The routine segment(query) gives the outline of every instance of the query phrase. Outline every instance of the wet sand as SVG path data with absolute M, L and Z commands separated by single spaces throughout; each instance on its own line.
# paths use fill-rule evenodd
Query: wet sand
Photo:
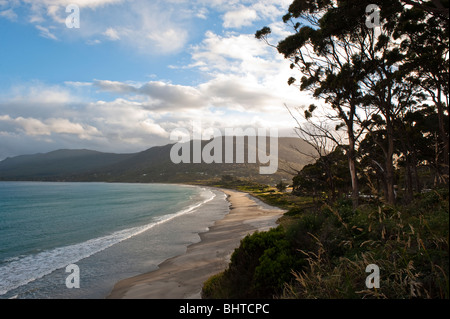
M 276 221 L 285 212 L 280 209 L 266 205 L 259 205 L 252 197 L 245 193 L 231 190 L 221 189 L 228 197 L 230 204 L 230 211 L 222 220 L 218 220 L 207 232 L 199 234 L 201 241 L 189 246 L 184 254 L 169 259 L 160 264 L 157 270 L 120 281 L 114 287 L 107 299 L 196 299 L 201 298 L 201 291 L 203 284 L 209 277 L 226 269 L 233 251 L 239 246 L 241 239 L 257 230 L 261 231 L 276 227 Z

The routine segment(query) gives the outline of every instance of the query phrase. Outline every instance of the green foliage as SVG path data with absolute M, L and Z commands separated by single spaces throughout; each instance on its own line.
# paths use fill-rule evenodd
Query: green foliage
M 449 248 L 448 244 L 449 228 L 449 189 L 441 189 L 418 195 L 408 206 L 392 206 L 373 204 L 364 204 L 353 210 L 351 201 L 343 198 L 332 204 L 324 204 L 318 208 L 308 200 L 291 208 L 285 216 L 282 225 L 267 232 L 257 232 L 244 238 L 233 254 L 228 269 L 207 281 L 203 288 L 203 297 L 208 298 L 394 298 L 449 298 Z M 366 268 L 370 263 L 380 266 L 380 289 L 370 290 L 365 286 Z
M 262 29 L 257 31 L 255 35 L 256 38 L 258 39 L 262 39 L 267 36 L 267 35 L 271 33 L 271 29 L 268 27 L 263 27 Z
M 275 294 L 280 293 L 285 283 L 291 276 L 291 270 L 298 269 L 302 261 L 298 254 L 287 239 L 283 228 L 280 226 L 267 232 L 255 232 L 254 234 L 246 236 L 241 242 L 240 247 L 236 249 L 232 255 L 230 264 L 223 274 L 212 278 L 205 284 L 202 292 L 203 298 L 216 298 L 220 297 L 231 298 L 272 298 Z
M 401 1 L 352 1 L 294 0 L 282 21 L 292 26 L 295 32 L 279 42 L 276 49 L 291 62 L 291 69 L 299 68 L 300 90 L 308 90 L 329 105 L 326 117 L 339 120 L 336 130 L 346 128 L 348 145 L 339 145 L 336 150 L 319 158 L 315 163 L 305 166 L 293 180 L 294 195 L 312 197 L 315 205 L 293 205 L 281 220 L 286 234 L 282 240 L 271 243 L 279 249 L 286 242 L 301 253 L 302 267 L 286 284 L 282 297 L 314 298 L 449 298 L 449 208 L 448 187 L 449 165 L 448 76 L 449 72 L 448 1 L 441 2 L 442 9 L 429 2 L 417 3 Z M 332 133 L 322 128 L 321 123 L 314 126 L 313 109 L 304 109 L 304 117 L 318 132 L 298 129 L 319 149 L 324 146 L 319 137 L 332 140 L 338 144 Z M 377 35 L 365 25 L 366 8 L 369 3 L 380 6 L 381 33 Z M 381 269 L 381 289 L 370 290 L 365 287 L 365 266 L 376 263 Z M 283 255 L 272 256 L 275 249 L 267 248 L 259 261 L 269 260 L 266 267 L 270 273 L 276 273 L 286 259 Z M 346 199 L 351 190 L 352 202 Z M 370 195 L 359 196 L 361 190 Z M 294 77 L 287 82 L 293 85 Z
M 418 196 L 410 205 L 401 207 L 368 205 L 362 206 L 355 211 L 348 209 L 352 206 L 342 201 L 332 206 L 326 205 L 321 209 L 321 225 L 315 223 L 309 240 L 301 239 L 302 245 L 307 244 L 304 250 L 309 266 L 301 272 L 295 274 L 295 283 L 287 286 L 284 297 L 313 298 L 449 298 L 448 278 L 449 268 L 448 224 L 449 226 L 448 190 L 441 190 Z M 380 289 L 370 290 L 365 287 L 365 267 L 369 264 L 377 264 L 381 270 Z
M 395 184 L 406 190 L 398 198 L 407 202 L 411 200 L 414 191 L 419 192 L 423 184 L 438 183 L 448 185 L 449 168 L 448 85 L 449 63 L 449 46 L 448 1 L 442 2 L 442 8 L 436 8 L 432 2 L 416 3 L 395 0 L 391 1 L 376 1 L 368 0 L 352 1 L 294 0 L 281 20 L 293 28 L 293 33 L 280 41 L 275 47 L 291 64 L 291 69 L 299 69 L 300 75 L 287 80 L 290 86 L 300 78 L 300 90 L 308 90 L 328 105 L 327 116 L 318 116 L 316 123 L 327 119 L 340 120 L 337 126 L 331 121 L 337 130 L 344 128 L 348 138 L 349 170 L 352 180 L 353 205 L 358 205 L 359 182 L 355 167 L 360 158 L 367 169 L 364 173 L 377 189 L 378 194 L 384 193 L 384 200 L 390 204 L 396 203 Z M 297 179 L 298 184 L 314 183 L 312 190 L 315 196 L 321 196 L 323 192 L 334 199 L 335 185 L 330 184 L 333 177 L 326 182 L 319 176 L 320 170 L 314 171 L 314 167 L 309 167 Z M 372 29 L 366 25 L 366 8 L 371 3 L 381 8 L 378 12 L 382 27 L 380 34 L 374 34 Z M 298 128 L 313 143 L 318 143 L 318 136 L 323 136 L 336 142 L 332 132 L 313 132 Z M 311 109 L 304 109 L 304 119 L 314 127 L 313 113 Z M 423 113 L 425 100 L 433 105 L 427 110 L 429 125 L 424 125 Z M 420 173 L 422 167 L 432 170 L 435 176 Z M 322 166 L 322 172 L 329 174 Z M 365 135 L 366 139 L 359 144 Z
M 228 294 L 225 287 L 224 286 L 224 272 L 222 272 L 212 276 L 203 284 L 202 295 L 203 298 L 216 299 L 222 299 L 227 298 Z
M 288 185 L 289 184 L 287 184 L 282 181 L 280 181 L 276 186 L 277 190 L 280 192 L 284 192 L 286 189 Z
M 325 199 L 334 200 L 338 195 L 348 191 L 351 187 L 350 177 L 348 173 L 348 160 L 342 147 L 338 147 L 334 151 L 327 155 L 320 157 L 315 163 L 307 165 L 293 178 L 293 193 L 296 195 L 308 195 Z

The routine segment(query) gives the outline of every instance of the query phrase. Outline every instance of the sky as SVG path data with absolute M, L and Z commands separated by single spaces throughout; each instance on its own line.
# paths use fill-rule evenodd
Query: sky
M 291 136 L 296 124 L 284 106 L 295 107 L 312 104 L 312 99 L 305 93 L 286 83 L 290 76 L 299 76 L 277 50 L 254 38 L 255 32 L 265 26 L 271 27 L 274 44 L 293 32 L 282 21 L 282 16 L 287 13 L 291 0 L 169 0 L 163 1 L 125 0 L 0 0 L 0 160 L 19 155 L 47 152 L 59 149 L 89 149 L 107 152 L 124 153 L 139 152 L 151 147 L 176 142 L 170 140 L 170 133 L 179 128 L 192 129 L 192 121 L 201 122 L 202 128 L 278 128 L 280 136 Z M 67 28 L 66 19 L 77 12 L 65 9 L 73 3 L 79 8 L 79 28 Z

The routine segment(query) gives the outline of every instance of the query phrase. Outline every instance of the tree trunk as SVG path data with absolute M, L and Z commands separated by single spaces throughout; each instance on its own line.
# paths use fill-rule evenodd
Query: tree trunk
M 354 116 L 356 112 L 356 106 L 352 103 L 350 108 L 349 121 L 346 123 L 348 130 L 347 132 L 349 141 L 349 148 L 347 154 L 352 186 L 352 205 L 354 211 L 358 207 L 359 203 L 359 189 L 357 172 L 356 165 L 356 143 L 353 129 L 354 121 Z
M 412 170 L 412 166 L 409 154 L 406 154 L 406 196 L 405 201 L 409 202 L 412 201 L 413 197 L 413 185 Z
M 386 199 L 389 204 L 394 205 L 395 203 L 394 179 L 394 167 L 393 163 L 394 145 L 394 139 L 393 124 L 390 117 L 386 115 L 386 120 L 387 140 L 388 144 L 385 162 L 385 172 L 386 184 L 387 190 Z
M 444 119 L 443 106 L 442 104 L 439 100 L 437 104 L 438 113 L 439 129 L 439 133 L 441 141 L 443 144 L 443 162 L 444 170 L 443 175 L 447 177 L 444 177 L 446 183 L 448 183 L 449 165 L 449 139 L 448 132 L 446 132 L 444 123 Z M 439 97 L 440 99 L 440 95 L 439 93 Z
M 349 168 L 351 177 L 352 187 L 352 199 L 353 209 L 357 208 L 359 204 L 359 188 L 357 175 L 356 164 L 355 148 L 354 143 L 355 145 L 354 140 L 351 139 L 349 145 L 348 156 Z

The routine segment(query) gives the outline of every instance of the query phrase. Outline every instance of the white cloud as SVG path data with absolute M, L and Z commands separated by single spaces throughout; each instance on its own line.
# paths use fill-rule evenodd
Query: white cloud
M 160 81 L 158 82 L 148 82 L 139 89 L 139 92 L 145 94 L 151 98 L 153 102 L 151 107 L 156 109 L 175 110 L 179 110 L 193 108 L 199 108 L 205 106 L 206 101 L 205 98 L 197 88 L 188 86 L 175 85 L 166 83 Z
M 43 120 L 28 117 L 26 118 L 22 117 L 12 118 L 7 115 L 0 116 L 0 122 L 4 122 L 4 124 L 13 124 L 12 131 L 22 130 L 26 135 L 33 136 L 49 136 L 54 133 L 59 134 L 71 134 L 76 135 L 81 139 L 92 139 L 92 136 L 99 135 L 99 131 L 95 128 L 91 126 L 74 123 L 67 119 L 55 118 L 51 118 Z
M 54 85 L 52 86 L 48 86 L 42 83 L 38 82 L 33 82 L 30 84 L 25 84 L 11 87 L 10 91 L 9 96 L 5 96 L 0 100 L 6 101 L 10 103 L 18 103 L 27 104 L 25 103 L 40 105 L 55 105 L 53 104 L 61 105 L 75 100 L 75 97 L 72 96 L 68 90 L 62 87 Z
M 70 4 L 75 4 L 81 8 L 95 8 L 102 7 L 114 4 L 118 4 L 127 0 L 79 0 L 75 1 L 71 0 L 22 0 L 35 6 L 59 6 L 66 7 Z
M 139 123 L 140 126 L 142 130 L 150 134 L 166 138 L 169 137 L 169 133 L 157 123 L 154 123 L 154 121 L 150 119 L 147 119 Z
M 89 45 L 100 44 L 104 40 L 116 41 L 118 45 L 130 48 L 133 53 L 146 54 L 169 54 L 179 52 L 184 48 L 189 39 L 189 32 L 190 22 L 198 16 L 206 17 L 208 12 L 206 8 L 197 13 L 185 0 L 180 3 L 172 1 L 120 0 L 81 0 L 77 1 L 67 0 L 21 0 L 13 7 L 0 7 L 0 17 L 17 20 L 31 24 L 40 31 L 39 36 L 55 40 L 68 41 L 80 40 Z M 80 7 L 80 15 L 81 27 L 75 30 L 66 28 L 65 21 L 69 13 L 65 12 L 66 6 L 73 3 Z M 16 14 L 15 6 L 20 8 L 20 15 Z
M 108 18 L 99 23 L 109 22 L 108 29 L 113 27 L 114 33 L 111 29 L 106 35 L 111 39 L 114 39 L 133 53 L 137 53 L 142 55 L 162 55 L 178 53 L 185 47 L 189 39 L 189 24 L 187 21 L 193 17 L 185 13 L 182 5 L 178 8 L 175 4 L 167 3 L 160 1 L 153 2 L 141 0 L 136 0 L 108 11 Z M 97 37 L 96 33 L 100 32 L 104 38 L 105 28 L 100 31 L 93 28 L 90 37 Z
M 312 99 L 308 93 L 300 92 L 295 86 L 288 86 L 287 81 L 291 76 L 298 76 L 297 71 L 291 70 L 288 63 L 275 49 L 256 39 L 250 34 L 240 34 L 228 33 L 221 35 L 209 31 L 202 42 L 192 48 L 192 58 L 193 62 L 190 66 L 208 74 L 212 79 L 198 86 L 202 93 L 209 98 L 209 104 L 236 110 L 265 113 L 278 112 L 286 113 L 283 103 L 292 107 L 312 102 Z M 284 36 L 282 26 L 277 23 L 269 25 L 275 27 L 275 36 L 279 37 Z
M 188 35 L 186 31 L 180 28 L 167 28 L 169 29 L 149 30 L 148 31 L 146 38 L 152 40 L 153 45 L 154 45 L 159 53 L 163 53 L 174 52 L 178 51 L 183 48 L 187 40 Z
M 269 22 L 273 22 L 280 18 L 285 13 L 286 13 L 289 6 L 292 2 L 292 0 L 250 0 L 248 1 L 242 1 L 239 4 L 235 3 L 234 4 L 230 3 L 224 4 L 223 27 L 226 28 L 232 28 L 239 29 L 245 26 L 249 26 L 254 24 L 254 22 L 261 20 L 269 20 Z
M 14 11 L 13 9 L 8 9 L 6 10 L 0 11 L 0 18 L 4 18 L 8 19 L 12 21 L 16 21 L 17 19 L 17 15 Z
M 21 17 L 18 17 L 12 7 L 0 12 L 0 16 L 4 16 L 13 19 L 26 19 L 40 31 L 40 35 L 47 38 L 64 40 L 82 39 L 85 44 L 100 44 L 102 39 L 109 39 L 132 49 L 141 54 L 166 54 L 177 53 L 186 48 L 187 43 L 192 39 L 192 32 L 198 32 L 193 27 L 195 19 L 208 19 L 218 13 L 222 13 L 223 24 L 224 28 L 239 28 L 250 25 L 256 21 L 263 18 L 271 20 L 279 16 L 287 7 L 291 0 L 232 0 L 228 1 L 220 0 L 209 1 L 203 0 L 190 1 L 184 0 L 156 1 L 136 0 L 64 0 L 22 0 L 17 2 L 16 6 L 21 8 Z M 81 28 L 74 32 L 65 28 L 64 23 L 68 15 L 65 11 L 66 6 L 73 3 L 80 7 Z
M 90 148 L 102 151 L 123 152 L 134 152 L 143 150 L 154 145 L 162 145 L 170 143 L 169 136 L 171 131 L 177 128 L 192 128 L 192 120 L 201 120 L 204 127 L 213 127 L 221 129 L 228 127 L 264 127 L 268 125 L 275 127 L 283 127 L 290 118 L 283 110 L 282 103 L 285 99 L 275 90 L 270 90 L 250 75 L 246 77 L 230 74 L 223 74 L 195 87 L 179 85 L 157 81 L 139 83 L 99 80 L 91 82 L 68 82 L 65 89 L 52 86 L 46 87 L 42 85 L 14 90 L 19 95 L 0 100 L 0 120 L 2 148 L 0 156 L 27 154 L 40 144 L 40 151 L 61 148 Z M 74 96 L 67 89 L 71 88 L 82 95 L 84 90 L 91 90 L 91 86 L 101 91 L 115 94 L 119 97 L 109 101 L 96 100 L 86 101 L 82 98 Z M 15 151 L 5 151 L 6 146 Z
M 206 8 L 205 7 L 198 9 L 198 11 L 196 13 L 196 17 L 202 19 L 206 20 L 209 12 L 210 11 Z
M 40 35 L 46 38 L 54 40 L 58 40 L 58 38 L 51 32 L 49 28 L 40 25 L 36 25 L 36 30 L 37 28 L 40 32 Z
M 94 86 L 97 87 L 102 90 L 110 92 L 122 94 L 123 93 L 136 93 L 138 88 L 128 83 L 121 82 L 117 81 L 103 80 L 95 80 L 93 83 Z
M 159 81 L 152 81 L 142 84 L 131 84 L 122 82 L 102 80 L 94 81 L 94 86 L 104 91 L 120 94 L 130 95 L 129 94 L 141 96 L 142 106 L 147 109 L 152 110 L 165 111 L 169 112 L 192 108 L 197 108 L 206 106 L 206 100 L 204 95 L 198 89 L 189 86 L 175 85 Z
M 261 19 L 267 19 L 270 21 L 278 21 L 282 15 L 286 14 L 289 7 L 293 0 L 259 0 L 252 3 L 252 7 L 258 14 Z
M 274 104 L 278 104 L 274 95 L 264 89 L 264 87 L 256 83 L 249 78 L 244 78 L 232 76 L 223 76 L 207 84 L 207 90 L 214 98 L 218 106 L 229 108 L 237 108 L 241 110 L 253 111 L 257 110 L 263 112 L 267 106 L 273 106 Z
M 67 5 L 74 4 L 78 6 L 80 10 L 80 16 L 85 23 L 89 15 L 87 10 L 95 10 L 99 8 L 104 8 L 122 3 L 127 0 L 80 0 L 76 1 L 70 0 L 22 0 L 18 2 L 29 11 L 23 16 L 28 18 L 28 22 L 34 24 L 39 24 L 43 27 L 48 28 L 58 26 L 59 31 L 63 34 L 65 27 L 65 20 L 69 14 L 66 11 Z
M 259 62 L 263 62 L 260 56 L 269 54 L 269 48 L 259 41 L 255 39 L 253 35 L 243 34 L 238 35 L 230 34 L 223 36 L 218 35 L 210 31 L 205 34 L 204 40 L 199 44 L 192 47 L 192 59 L 194 62 L 189 66 L 194 67 L 199 67 L 202 71 L 209 72 L 213 71 L 243 73 L 249 72 L 249 70 L 242 69 L 242 65 L 248 67 L 250 63 Z
M 73 81 L 65 81 L 64 84 L 69 86 L 78 87 L 82 87 L 91 86 L 92 84 L 91 82 L 87 82 Z
M 105 39 L 114 41 L 141 54 L 155 54 L 160 55 L 177 53 L 182 51 L 193 37 L 191 32 L 199 32 L 193 27 L 196 19 L 206 19 L 222 13 L 223 24 L 224 28 L 239 28 L 250 25 L 263 18 L 271 20 L 279 16 L 280 12 L 286 9 L 286 0 L 251 0 L 241 1 L 237 0 L 229 1 L 218 0 L 212 1 L 198 0 L 194 1 L 180 0 L 162 1 L 128 0 L 56 0 L 21 0 L 16 6 L 21 7 L 21 17 L 18 17 L 12 7 L 0 12 L 0 14 L 11 19 L 26 19 L 40 31 L 40 35 L 46 38 L 64 40 L 76 40 L 81 39 L 84 43 L 92 45 L 99 44 Z M 67 29 L 64 24 L 68 15 L 65 11 L 66 6 L 73 3 L 80 7 L 81 28 L 76 30 Z
M 270 117 L 273 112 L 281 113 L 280 117 L 289 120 L 290 116 L 285 109 L 283 103 L 291 107 L 311 103 L 311 97 L 305 93 L 301 92 L 295 87 L 286 85 L 289 77 L 296 75 L 294 71 L 289 68 L 289 63 L 271 47 L 256 39 L 250 34 L 242 34 L 228 33 L 221 35 L 208 31 L 201 43 L 192 47 L 191 51 L 192 63 L 187 67 L 197 69 L 209 76 L 209 80 L 195 86 L 176 85 L 160 81 L 153 81 L 145 83 L 129 83 L 113 81 L 97 81 L 93 84 L 102 90 L 135 99 L 138 96 L 143 108 L 163 114 L 183 110 L 195 115 L 197 111 L 204 112 L 205 116 L 218 117 L 218 110 L 237 112 L 246 119 L 257 114 Z M 277 35 L 283 34 L 282 26 L 274 23 Z M 206 115 L 205 111 L 215 113 Z
M 77 135 L 81 140 L 85 139 L 89 140 L 96 136 L 101 135 L 97 128 L 86 124 L 74 123 L 67 119 L 61 118 L 51 118 L 45 121 L 49 129 L 52 133 L 63 134 L 72 134 Z
M 79 93 L 83 90 L 90 90 L 89 86 L 76 87 L 68 85 L 65 87 L 53 85 L 46 85 L 41 82 L 31 82 L 13 86 L 9 89 L 8 94 L 0 95 L 0 115 L 8 115 L 14 118 L 20 117 L 27 118 L 45 119 L 49 118 L 58 117 L 64 118 L 73 117 L 74 115 L 84 103 L 82 95 L 76 95 L 75 92 Z
M 39 135 L 50 135 L 51 132 L 47 126 L 39 120 L 34 118 L 27 118 L 19 117 L 14 119 L 10 118 L 6 120 L 8 120 L 13 123 L 16 123 L 19 127 L 25 131 L 27 135 L 32 135 L 30 136 Z
M 103 34 L 109 39 L 113 41 L 121 40 L 119 34 L 116 29 L 112 28 L 108 28 Z
M 62 14 L 62 12 L 64 12 L 63 8 L 57 5 L 49 5 L 47 8 L 47 15 L 52 18 L 54 22 L 61 23 L 59 24 L 65 23 L 65 15 Z
M 128 100 L 121 98 L 117 99 L 109 102 L 103 101 L 99 101 L 88 104 L 87 111 L 89 112 L 91 124 L 99 129 L 107 140 L 107 144 L 114 144 L 119 148 L 134 146 L 135 149 L 144 149 L 150 146 L 152 140 L 166 138 L 170 135 L 161 125 L 154 120 L 152 111 L 146 110 L 141 103 Z M 133 145 L 125 145 L 131 143 Z
M 297 98 L 302 96 L 295 89 L 290 91 L 285 81 L 279 82 L 259 79 L 249 74 L 245 76 L 237 74 L 217 74 L 210 80 L 195 87 L 170 84 L 160 81 L 153 81 L 141 84 L 131 84 L 117 81 L 97 80 L 93 85 L 103 91 L 113 93 L 125 97 L 130 101 L 137 101 L 143 109 L 161 114 L 166 114 L 174 112 L 205 112 L 205 110 L 216 111 L 221 109 L 225 111 L 230 110 L 242 112 L 242 115 L 254 113 L 265 113 L 280 110 L 284 110 L 283 103 L 293 104 L 298 102 Z
M 288 63 L 274 49 L 255 39 L 253 34 L 239 34 L 225 30 L 205 32 L 201 40 L 186 50 L 190 57 L 186 64 L 173 67 L 196 72 L 195 85 L 179 84 L 157 80 L 162 74 L 157 74 L 148 82 L 115 81 L 115 79 L 95 80 L 84 82 L 69 78 L 63 85 L 46 85 L 42 83 L 29 83 L 19 87 L 12 87 L 7 95 L 0 96 L 0 158 L 7 148 L 14 149 L 14 155 L 27 153 L 39 145 L 44 149 L 65 147 L 74 148 L 92 148 L 104 151 L 122 152 L 143 150 L 151 146 L 167 144 L 170 131 L 178 127 L 190 128 L 193 120 L 201 120 L 204 127 L 287 127 L 295 125 L 283 105 L 296 106 L 309 103 L 308 97 L 286 83 L 292 72 Z M 288 2 L 271 0 L 249 1 L 199 0 L 194 4 L 186 0 L 176 0 L 152 2 L 137 0 L 131 2 L 119 1 L 81 1 L 82 27 L 76 31 L 83 43 L 100 44 L 113 39 L 116 45 L 122 45 L 131 53 L 169 54 L 183 51 L 192 38 L 191 19 L 202 19 L 220 16 L 227 28 L 240 28 L 259 19 L 268 19 L 274 36 L 282 37 L 288 35 L 283 23 L 273 21 L 272 14 L 277 15 Z M 43 36 L 63 41 L 70 31 L 55 24 L 66 15 L 62 7 L 67 1 L 38 0 L 26 2 L 36 9 L 30 11 L 29 17 Z M 145 69 L 142 74 L 160 71 Z
M 36 119 L 19 117 L 13 118 L 8 115 L 0 115 L 0 121 L 1 125 L 3 134 L 15 132 L 19 129 L 23 130 L 31 135 L 50 135 L 46 128 L 44 124 L 40 121 Z
M 223 25 L 226 28 L 240 28 L 244 26 L 248 26 L 252 24 L 252 23 L 259 18 L 255 10 L 247 7 L 241 7 L 239 9 L 227 12 L 222 19 L 224 20 Z
M 0 100 L 0 139 L 2 143 L 2 150 L 0 150 L 0 157 L 30 153 L 30 149 L 35 149 L 37 144 L 41 146 L 40 151 L 64 147 L 73 148 L 89 148 L 103 151 L 122 152 L 133 152 L 140 151 L 158 143 L 162 145 L 167 144 L 169 134 L 161 123 L 154 119 L 153 112 L 146 109 L 143 102 L 119 98 L 109 102 L 101 101 L 69 103 L 46 104 L 36 99 L 45 99 L 46 94 L 28 94 L 28 96 L 18 96 Z M 89 89 L 90 86 L 84 84 L 70 86 L 77 90 Z M 45 90 L 41 84 L 42 91 L 53 92 L 56 88 L 50 87 Z M 61 100 L 54 95 L 47 98 L 52 101 Z M 34 91 L 34 89 L 17 89 L 16 92 Z M 29 100 L 34 95 L 34 103 Z M 18 142 L 11 144 L 12 139 Z M 7 146 L 12 151 L 6 151 Z

